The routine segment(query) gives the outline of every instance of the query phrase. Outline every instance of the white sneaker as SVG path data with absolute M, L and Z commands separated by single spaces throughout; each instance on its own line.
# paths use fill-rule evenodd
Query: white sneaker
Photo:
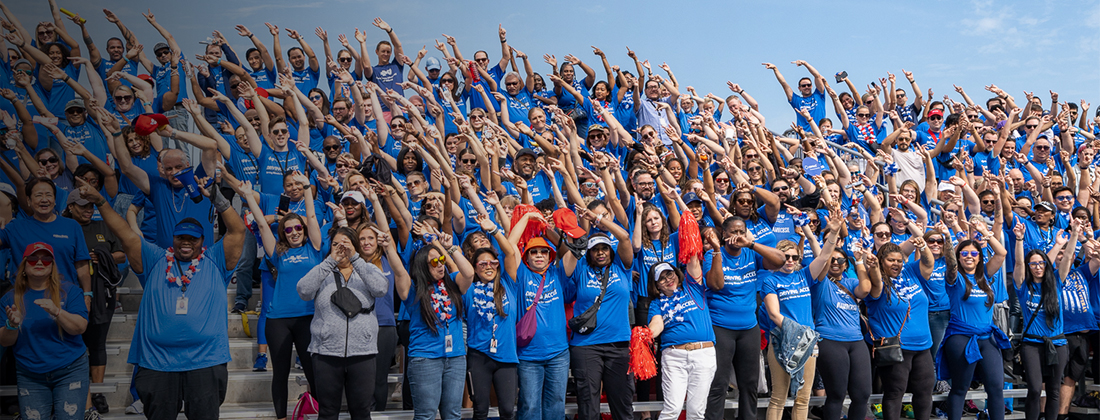
M 143 414 L 143 409 L 144 407 L 142 401 L 138 400 L 133 403 L 125 409 L 125 414 Z

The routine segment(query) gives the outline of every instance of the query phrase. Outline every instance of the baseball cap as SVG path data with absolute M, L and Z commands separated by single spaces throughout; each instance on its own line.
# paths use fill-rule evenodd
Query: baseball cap
M 151 82 L 154 80 L 151 75 L 145 74 L 141 74 L 137 76 L 140 79 L 146 81 Z
M 136 133 L 142 136 L 146 136 L 156 131 L 161 127 L 168 125 L 168 118 L 162 114 L 140 114 L 135 120 L 133 125 Z
M 598 124 L 593 124 L 589 126 L 588 131 L 589 135 L 590 134 L 595 131 L 603 131 L 605 132 L 609 130 L 606 126 L 596 123 Z
M 689 204 L 697 201 L 701 202 L 702 200 L 695 192 L 691 191 L 690 191 L 686 193 L 682 197 L 685 204 Z
M 667 271 L 674 271 L 673 267 L 668 262 L 662 262 L 653 267 L 653 279 L 655 282 L 660 279 L 662 274 Z
M 17 194 L 14 188 L 11 184 L 5 183 L 0 183 L 0 192 L 6 193 L 11 196 L 13 197 L 17 197 Z
M 533 158 L 537 158 L 538 154 L 532 149 L 528 148 L 523 148 L 518 151 L 515 156 L 515 160 L 517 160 L 522 157 L 528 155 L 529 155 Z
M 66 205 L 66 207 L 75 203 L 79 206 L 85 206 L 91 202 L 82 197 L 79 192 L 73 191 L 68 194 Z
M 612 241 L 606 236 L 602 235 L 596 235 L 589 238 L 588 243 L 588 249 L 590 250 L 599 245 L 606 245 L 610 247 L 614 248 Z
M 939 109 L 932 109 L 928 114 L 929 117 L 934 116 L 943 116 L 943 111 Z
M 178 223 L 177 223 L 173 231 L 173 236 L 190 236 L 195 238 L 199 238 L 203 237 L 203 228 L 196 223 L 188 220 L 184 220 Z
M 82 98 L 76 98 L 67 102 L 64 108 L 64 111 L 67 111 L 72 108 L 85 108 L 85 104 Z
M 357 191 L 348 191 L 342 196 L 341 201 L 348 199 L 352 199 L 361 204 L 365 204 L 365 199 L 361 192 Z
M 163 42 L 159 42 L 154 46 L 153 51 L 155 53 L 163 49 L 170 49 L 169 45 Z
M 938 185 L 938 191 L 949 191 L 954 192 L 955 190 L 955 186 L 949 182 L 945 181 L 941 181 Z
M 437 58 L 433 57 L 428 57 L 425 61 L 425 67 L 428 71 L 435 70 L 441 70 L 441 63 Z
M 51 256 L 54 256 L 54 251 L 51 245 L 43 242 L 36 242 L 27 246 L 23 255 L 23 259 L 31 255 L 36 252 L 43 250 L 47 251 Z
M 1055 212 L 1055 205 L 1050 202 L 1044 201 L 1035 205 L 1034 207 L 1036 211 L 1041 210 L 1039 209 L 1045 210 L 1051 212 Z
M 584 236 L 586 232 L 578 226 L 578 225 L 575 213 L 571 210 L 567 208 L 562 208 L 557 210 L 553 214 L 553 218 L 556 227 L 562 230 L 565 234 L 574 239 L 580 238 Z

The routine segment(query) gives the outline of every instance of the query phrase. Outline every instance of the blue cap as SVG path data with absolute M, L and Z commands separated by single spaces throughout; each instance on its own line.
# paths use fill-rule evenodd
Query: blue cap
M 693 202 L 697 201 L 701 202 L 703 200 L 694 192 L 690 191 L 686 193 L 685 193 L 682 198 L 685 204 L 689 204 Z
M 441 70 L 441 63 L 437 58 L 433 57 L 428 57 L 425 61 L 425 67 L 428 71 L 435 70 Z
M 176 225 L 173 232 L 173 236 L 180 236 L 184 235 L 196 238 L 203 238 L 203 230 L 201 226 L 192 222 L 186 221 L 182 221 Z

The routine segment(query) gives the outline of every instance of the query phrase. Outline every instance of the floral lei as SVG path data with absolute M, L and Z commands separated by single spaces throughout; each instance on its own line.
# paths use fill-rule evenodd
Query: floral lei
M 187 287 L 190 283 L 194 275 L 198 270 L 198 266 L 205 254 L 206 248 L 202 247 L 202 252 L 194 259 L 191 262 L 189 268 L 182 273 L 182 279 L 171 274 L 171 269 L 175 262 L 173 247 L 169 247 L 166 251 L 166 259 L 168 263 L 166 269 L 166 278 L 168 283 L 173 283 L 179 285 L 182 292 L 185 292 Z
M 437 314 L 439 318 L 440 324 L 446 324 L 454 315 L 452 314 L 453 308 L 452 302 L 442 279 L 435 286 L 431 297 L 433 309 Z

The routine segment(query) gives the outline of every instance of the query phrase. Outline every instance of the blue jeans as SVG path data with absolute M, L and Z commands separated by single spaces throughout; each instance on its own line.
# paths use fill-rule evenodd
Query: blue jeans
M 520 360 L 518 367 L 519 391 L 519 409 L 517 418 L 526 419 L 559 420 L 565 417 L 565 396 L 569 370 L 570 354 L 567 350 L 545 361 L 526 361 Z
M 84 410 L 89 387 L 89 361 L 86 353 L 69 365 L 47 373 L 30 372 L 17 363 L 16 371 L 20 410 L 23 418 L 30 419 L 40 418 L 45 419 L 53 418 L 58 420 L 69 419 L 80 420 L 84 418 Z
M 408 370 L 408 376 L 413 400 L 414 420 L 434 420 L 438 412 L 442 420 L 460 420 L 466 369 L 466 362 L 465 355 L 447 358 L 431 358 L 413 357 L 409 359 Z
M 941 345 L 947 325 L 950 319 L 950 310 L 943 310 L 941 311 L 930 311 L 928 316 L 930 333 L 931 333 L 932 345 L 930 351 L 934 358 Z

